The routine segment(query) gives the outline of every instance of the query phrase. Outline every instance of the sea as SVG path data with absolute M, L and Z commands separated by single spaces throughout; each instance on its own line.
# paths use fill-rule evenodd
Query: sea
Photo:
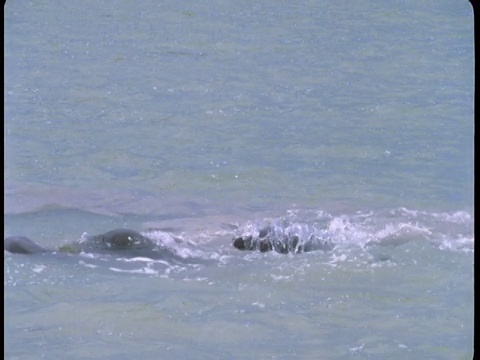
M 55 249 L 116 228 L 133 229 L 177 253 L 184 262 L 83 251 L 77 254 L 14 254 L 4 251 L 4 359 L 469 359 L 473 358 L 474 302 L 474 72 L 473 13 L 469 1 L 437 0 L 376 1 L 193 0 L 97 1 L 6 0 L 4 14 L 4 236 L 25 235 L 46 248 Z M 333 246 L 323 250 L 294 253 L 240 251 L 231 244 L 235 236 L 259 236 L 265 227 L 306 241 L 313 236 L 327 239 Z

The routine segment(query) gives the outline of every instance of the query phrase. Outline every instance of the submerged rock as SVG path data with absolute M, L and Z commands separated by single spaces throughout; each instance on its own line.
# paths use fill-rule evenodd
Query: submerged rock
M 162 245 L 133 230 L 127 229 L 115 229 L 102 234 L 92 236 L 84 240 L 63 245 L 56 249 L 48 249 L 28 238 L 23 236 L 15 236 L 4 238 L 4 250 L 12 253 L 23 254 L 52 253 L 68 253 L 73 254 L 82 252 L 97 253 L 116 253 L 128 257 L 134 257 L 143 256 L 157 259 L 161 258 L 178 257 L 173 250 Z
M 28 238 L 24 236 L 13 236 L 11 237 L 7 237 L 4 241 L 4 250 L 13 253 L 29 254 L 40 253 L 44 253 L 53 252 L 53 250 L 46 249 Z

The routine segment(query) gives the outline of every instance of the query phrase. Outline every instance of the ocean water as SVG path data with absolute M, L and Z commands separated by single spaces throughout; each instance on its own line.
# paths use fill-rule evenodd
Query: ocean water
M 183 265 L 164 259 L 134 258 L 86 252 L 74 255 L 21 255 L 4 252 L 4 357 L 8 359 L 351 359 L 469 359 L 473 353 L 473 133 L 473 18 L 470 4 L 451 1 L 261 2 L 131 1 L 7 1 L 4 17 L 4 181 L 4 236 L 24 235 L 51 249 L 120 227 L 134 229 L 175 250 L 186 261 Z M 294 254 L 243 252 L 231 246 L 234 236 L 257 234 L 268 225 L 280 234 L 297 234 L 302 242 L 314 235 L 332 241 L 332 249 Z

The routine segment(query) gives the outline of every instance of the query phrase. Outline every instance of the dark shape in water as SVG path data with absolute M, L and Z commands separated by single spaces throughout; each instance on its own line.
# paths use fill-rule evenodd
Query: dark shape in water
M 9 237 L 4 240 L 4 250 L 8 251 L 12 253 L 32 254 L 37 253 L 42 253 L 53 252 L 45 248 L 34 242 L 28 238 L 23 236 L 12 236 L 14 237 Z
M 302 241 L 298 235 L 281 233 L 276 232 L 273 227 L 268 226 L 259 230 L 257 237 L 250 234 L 236 237 L 233 238 L 233 246 L 239 250 L 258 251 L 262 252 L 275 251 L 282 254 L 308 252 L 321 250 L 322 251 L 331 251 L 335 246 L 328 240 L 322 239 L 312 233 L 307 240 Z
M 64 245 L 55 250 L 45 248 L 26 237 L 22 236 L 8 237 L 4 239 L 4 249 L 12 253 L 25 254 L 54 253 L 78 253 L 83 252 L 96 253 L 119 254 L 126 257 L 145 257 L 153 259 L 161 259 L 184 263 L 206 263 L 205 259 L 184 258 L 177 254 L 175 250 L 152 240 L 138 232 L 128 229 L 115 229 L 102 234 L 91 236 L 87 240 Z M 319 250 L 324 251 L 332 250 L 334 246 L 329 240 L 321 239 L 313 234 L 305 241 L 301 240 L 299 236 L 276 231 L 273 227 L 268 226 L 259 231 L 258 236 L 248 235 L 233 238 L 233 246 L 237 249 L 242 250 L 266 252 L 273 251 L 284 254 L 306 252 Z
M 89 238 L 82 246 L 82 251 L 99 251 L 103 250 L 108 251 L 135 250 L 154 250 L 159 246 L 151 240 L 138 232 L 128 229 L 115 229 L 102 234 L 96 235 Z
M 62 246 L 55 250 L 45 248 L 28 238 L 23 236 L 19 236 L 7 237 L 4 241 L 4 249 L 12 253 L 25 254 L 52 253 L 78 253 L 82 252 L 99 253 L 113 253 L 127 257 L 147 257 L 153 259 L 160 259 L 171 260 L 181 262 L 191 262 L 196 263 L 195 259 L 185 259 L 180 256 L 172 249 L 157 243 L 141 234 L 133 230 L 127 229 L 115 229 L 102 234 L 89 237 L 86 241 L 76 242 Z

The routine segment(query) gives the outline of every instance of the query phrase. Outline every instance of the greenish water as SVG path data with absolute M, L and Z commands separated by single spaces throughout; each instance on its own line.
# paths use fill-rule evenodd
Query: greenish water
M 4 253 L 5 356 L 11 359 L 46 358 L 244 358 L 406 358 L 471 358 L 473 334 L 473 20 L 470 5 L 451 1 L 391 3 L 362 1 L 348 4 L 324 2 L 174 2 L 25 2 L 10 0 L 5 7 L 5 44 L 4 119 L 5 141 L 4 236 L 25 235 L 50 248 L 122 226 L 146 232 L 160 228 L 197 246 L 204 256 L 222 260 L 216 266 L 176 268 L 161 262 L 133 262 L 85 255 L 65 259 L 29 257 Z M 270 222 L 329 232 L 337 246 L 334 251 L 292 255 L 241 253 L 231 246 L 232 236 L 257 230 Z

